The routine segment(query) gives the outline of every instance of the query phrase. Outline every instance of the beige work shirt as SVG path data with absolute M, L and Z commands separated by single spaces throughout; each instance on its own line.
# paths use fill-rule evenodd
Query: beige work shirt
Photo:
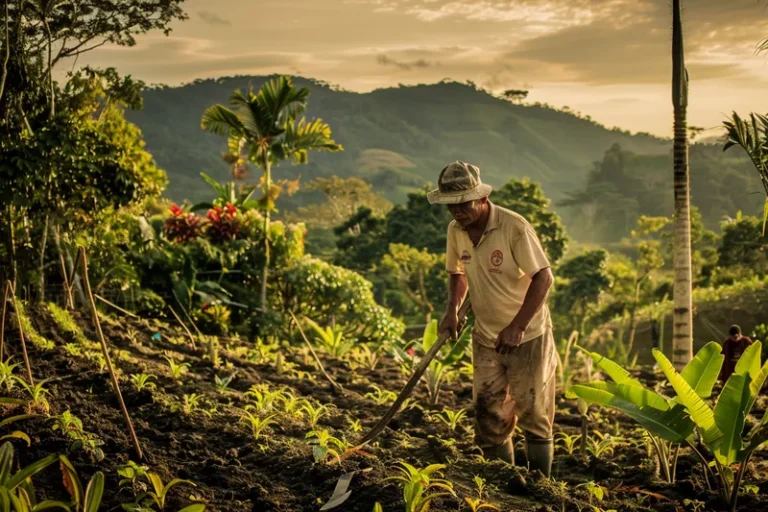
M 469 296 L 475 317 L 474 337 L 483 345 L 494 346 L 500 331 L 511 323 L 524 301 L 532 276 L 550 265 L 534 229 L 523 217 L 509 210 L 489 203 L 491 207 L 486 229 L 477 246 L 473 245 L 468 233 L 454 220 L 448 226 L 447 241 L 446 270 L 452 274 L 466 274 L 469 286 Z M 534 316 L 524 334 L 523 343 L 541 336 L 552 327 L 549 309 L 545 302 Z

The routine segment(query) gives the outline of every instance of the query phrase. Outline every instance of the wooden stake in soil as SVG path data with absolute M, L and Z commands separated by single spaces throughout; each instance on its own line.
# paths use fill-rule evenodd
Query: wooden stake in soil
M 343 393 L 345 392 L 344 388 L 333 379 L 325 370 L 320 360 L 306 336 L 297 319 L 293 313 L 289 311 L 301 334 L 322 373 L 329 382 L 331 383 L 333 387 L 337 389 Z
M 0 362 L 4 361 L 4 339 L 5 331 L 6 309 L 9 290 L 10 292 L 11 282 L 7 281 L 4 287 L 3 300 L 2 314 L 2 318 L 0 321 Z
M 168 307 L 175 318 L 182 327 L 190 339 L 193 349 L 197 350 L 195 342 L 194 337 L 191 332 L 183 322 L 173 308 L 169 305 Z
M 9 283 L 16 318 L 21 341 L 22 349 L 30 386 L 34 386 L 34 381 L 32 375 L 31 368 L 27 352 L 23 327 L 21 319 L 21 313 L 17 303 L 15 286 L 10 281 Z
M 94 294 L 94 297 L 124 314 L 128 316 L 137 319 L 141 318 L 137 315 L 120 307 L 105 299 L 97 294 Z
M 83 278 L 92 313 L 92 317 L 100 340 L 101 346 L 107 367 L 127 425 L 129 429 L 139 460 L 143 459 L 143 455 L 140 444 L 135 432 L 124 401 L 121 394 L 117 377 L 112 366 L 105 339 L 102 331 L 94 298 L 89 281 L 88 273 L 87 258 L 84 247 L 80 246 L 78 250 L 82 267 Z

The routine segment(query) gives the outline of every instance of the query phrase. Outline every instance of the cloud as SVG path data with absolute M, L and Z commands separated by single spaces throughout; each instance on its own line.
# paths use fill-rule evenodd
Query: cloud
M 377 62 L 382 65 L 390 65 L 395 66 L 403 70 L 409 71 L 418 68 L 427 68 L 437 64 L 435 63 L 429 62 L 424 59 L 420 59 L 412 61 L 399 61 L 382 54 L 377 57 Z
M 227 26 L 231 26 L 232 22 L 228 20 L 221 18 L 218 14 L 208 11 L 198 11 L 197 14 L 202 20 L 208 24 L 212 25 Z

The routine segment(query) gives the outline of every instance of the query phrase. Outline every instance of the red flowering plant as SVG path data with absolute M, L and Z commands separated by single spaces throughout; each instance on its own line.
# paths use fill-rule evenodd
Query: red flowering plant
M 200 217 L 193 213 L 187 213 L 175 203 L 169 209 L 172 216 L 166 219 L 163 227 L 166 237 L 173 241 L 182 243 L 190 241 L 201 235 L 202 230 L 202 225 Z
M 240 232 L 241 225 L 237 208 L 230 203 L 228 201 L 224 207 L 218 206 L 214 206 L 208 210 L 207 215 L 209 222 L 206 232 L 207 237 L 214 243 L 219 243 L 234 240 Z

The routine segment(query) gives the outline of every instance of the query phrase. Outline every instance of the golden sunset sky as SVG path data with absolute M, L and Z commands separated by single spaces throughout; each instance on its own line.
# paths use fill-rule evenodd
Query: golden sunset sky
M 112 67 L 152 84 L 176 85 L 201 78 L 231 75 L 287 73 L 323 80 L 359 93 L 402 84 L 434 83 L 446 78 L 463 82 L 469 80 L 496 93 L 511 88 L 531 89 L 528 101 L 567 106 L 606 125 L 667 136 L 672 134 L 671 77 L 671 1 L 665 0 L 239 0 L 189 0 L 183 4 L 190 20 L 175 23 L 169 37 L 157 32 L 140 38 L 133 48 L 103 47 L 79 59 L 78 63 Z M 684 30 L 690 85 L 689 124 L 717 129 L 731 112 L 768 111 L 768 54 L 755 54 L 756 47 L 768 34 L 768 2 L 761 0 L 687 0 L 684 4 Z

